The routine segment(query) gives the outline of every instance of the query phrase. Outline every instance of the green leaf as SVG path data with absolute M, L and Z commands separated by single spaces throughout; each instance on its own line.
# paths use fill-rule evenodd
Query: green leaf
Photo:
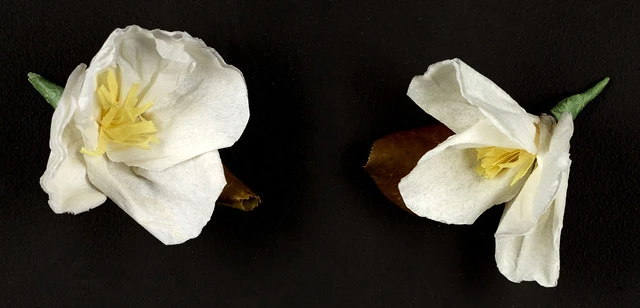
M 49 81 L 40 75 L 35 73 L 29 72 L 28 75 L 28 80 L 33 86 L 46 100 L 51 106 L 55 109 L 60 98 L 63 92 L 64 88 L 61 87 Z
M 564 99 L 551 109 L 551 113 L 554 115 L 557 120 L 559 120 L 563 112 L 567 112 L 571 113 L 574 120 L 575 120 L 577 116 L 588 103 L 597 97 L 598 94 L 605 88 L 611 78 L 606 77 L 599 82 L 593 87 L 583 93 L 577 94 Z

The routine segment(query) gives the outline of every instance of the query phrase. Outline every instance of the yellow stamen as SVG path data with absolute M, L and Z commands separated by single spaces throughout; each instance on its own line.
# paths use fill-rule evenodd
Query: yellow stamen
M 137 96 L 139 84 L 132 84 L 123 103 L 119 101 L 119 86 L 114 70 L 110 69 L 98 77 L 98 85 L 96 90 L 96 94 L 101 110 L 99 123 L 99 134 L 97 147 L 94 151 L 90 151 L 83 147 L 81 153 L 94 156 L 98 156 L 105 153 L 109 143 L 113 143 L 128 146 L 133 146 L 145 149 L 150 149 L 149 143 L 159 143 L 155 135 L 157 130 L 153 122 L 145 119 L 142 115 L 145 112 L 152 106 L 152 103 L 147 103 L 141 106 L 137 106 L 139 102 Z
M 536 156 L 522 149 L 515 149 L 495 147 L 484 147 L 482 148 L 477 148 L 477 159 L 480 160 L 480 164 L 476 168 L 476 172 L 480 175 L 488 179 L 492 179 L 504 169 L 513 168 L 518 168 L 518 171 L 515 176 L 510 185 L 513 185 L 525 175 L 532 166 Z

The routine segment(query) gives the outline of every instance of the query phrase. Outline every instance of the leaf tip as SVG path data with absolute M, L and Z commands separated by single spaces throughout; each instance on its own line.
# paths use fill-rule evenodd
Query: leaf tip
M 32 72 L 27 73 L 28 80 L 31 84 L 45 99 L 51 106 L 55 109 L 64 89 L 61 87 L 49 81 L 40 75 Z
M 594 86 L 594 89 L 596 89 L 597 93 L 600 93 L 608 84 L 610 80 L 610 77 L 606 77 L 604 78 Z
M 610 80 L 610 77 L 605 77 L 595 85 L 586 91 L 582 93 L 573 95 L 564 99 L 558 103 L 555 107 L 551 109 L 551 112 L 557 120 L 560 120 L 561 115 L 566 112 L 570 113 L 575 121 L 577 116 L 583 109 L 586 105 L 597 97 L 604 89 L 608 84 Z

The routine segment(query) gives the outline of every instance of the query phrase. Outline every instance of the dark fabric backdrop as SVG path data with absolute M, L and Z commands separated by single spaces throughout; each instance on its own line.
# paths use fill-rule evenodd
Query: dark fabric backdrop
M 634 1 L 405 1 L 181 1 L 8 1 L 2 6 L 0 120 L 0 306 L 102 306 L 317 307 L 544 306 L 632 306 L 640 304 L 639 200 L 640 68 L 640 4 Z M 51 109 L 25 79 L 32 70 L 62 85 L 78 63 L 88 63 L 113 29 L 131 24 L 152 28 L 186 31 L 203 40 L 244 73 L 249 91 L 251 120 L 236 146 L 222 151 L 223 161 L 264 199 L 260 208 L 251 214 L 219 207 L 199 237 L 179 246 L 164 246 L 110 201 L 95 209 L 77 216 L 53 214 L 38 181 L 46 167 Z M 561 245 L 560 285 L 549 290 L 534 283 L 512 284 L 497 271 L 494 258 L 494 236 L 504 206 L 493 207 L 472 226 L 449 226 L 407 214 L 387 201 L 363 170 L 372 141 L 388 133 L 435 123 L 405 95 L 412 76 L 423 74 L 430 63 L 457 56 L 498 84 L 532 114 L 544 112 L 565 96 L 584 90 L 605 75 L 613 78 L 607 90 L 579 116 L 571 143 L 573 160 Z

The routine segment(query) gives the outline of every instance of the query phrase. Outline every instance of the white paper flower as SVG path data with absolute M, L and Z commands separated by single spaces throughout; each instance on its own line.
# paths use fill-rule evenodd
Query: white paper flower
M 559 248 L 570 165 L 569 142 L 573 132 L 573 121 L 570 113 L 564 113 L 557 124 L 553 117 L 545 115 L 538 117 L 529 114 L 507 94 L 491 81 L 458 59 L 454 59 L 432 64 L 424 75 L 415 77 L 409 87 L 408 94 L 421 108 L 451 129 L 455 134 L 423 156 L 412 171 L 399 183 L 399 190 L 408 208 L 418 215 L 449 224 L 471 224 L 486 210 L 494 205 L 508 202 L 496 233 L 496 261 L 500 272 L 513 282 L 534 280 L 546 287 L 556 286 L 559 273 Z
M 149 31 L 136 26 L 131 26 L 124 29 L 115 29 L 87 68 L 84 64 L 79 65 L 70 76 L 52 119 L 50 142 L 51 154 L 40 184 L 49 195 L 49 204 L 55 213 L 80 213 L 101 205 L 108 197 L 164 244 L 177 244 L 198 236 L 210 218 L 216 201 L 226 183 L 218 149 L 231 146 L 241 135 L 249 118 L 247 90 L 242 74 L 238 69 L 226 64 L 216 51 L 184 32 Z

